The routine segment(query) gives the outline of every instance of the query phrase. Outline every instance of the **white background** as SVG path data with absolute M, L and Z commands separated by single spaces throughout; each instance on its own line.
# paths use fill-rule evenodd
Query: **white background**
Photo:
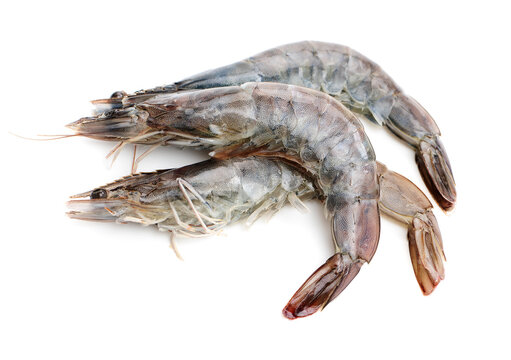
M 328 3 L 316 0 L 307 2 L 160 2 L 143 1 L 19 2 L 1 6 L 1 149 L 2 159 L 0 267 L 0 359 L 160 359 L 365 358 L 420 359 L 443 358 L 509 358 L 510 321 L 509 268 L 511 252 L 509 222 L 510 44 L 509 9 L 496 2 L 369 2 L 357 1 Z M 126 150 L 110 170 L 104 157 L 114 144 L 76 138 L 47 142 L 25 141 L 8 134 L 8 130 L 26 136 L 67 133 L 63 126 L 91 112 L 88 100 L 105 97 L 117 90 L 133 91 L 176 81 L 204 70 L 228 64 L 276 46 L 306 39 L 346 44 L 377 62 L 410 94 L 422 103 L 438 122 L 454 169 L 459 199 L 455 210 L 449 216 L 434 208 L 442 230 L 447 258 L 446 278 L 430 297 L 424 297 L 416 284 L 408 254 L 405 228 L 383 219 L 379 251 L 348 289 L 320 314 L 290 322 L 279 312 L 297 288 L 332 252 L 328 226 L 317 203 L 309 202 L 311 212 L 305 216 L 288 206 L 268 223 L 259 222 L 249 229 L 240 225 L 227 228 L 223 236 L 177 240 L 185 262 L 178 260 L 168 246 L 168 236 L 152 228 L 73 221 L 64 216 L 66 198 L 128 174 L 132 153 Z M 425 188 L 414 162 L 413 152 L 376 126 L 365 124 L 379 160 Z M 139 166 L 144 171 L 185 165 L 205 158 L 204 154 L 167 148 L 156 151 Z

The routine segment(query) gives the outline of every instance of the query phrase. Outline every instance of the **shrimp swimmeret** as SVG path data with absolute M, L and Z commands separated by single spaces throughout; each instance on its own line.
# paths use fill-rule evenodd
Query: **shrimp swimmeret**
M 176 169 L 144 173 L 126 177 L 88 192 L 76 195 L 68 204 L 70 210 L 67 214 L 72 218 L 84 220 L 128 222 L 157 226 L 161 231 L 169 231 L 173 235 L 197 237 L 215 233 L 229 224 L 242 220 L 250 224 L 263 215 L 273 214 L 288 202 L 298 209 L 304 209 L 303 201 L 320 195 L 315 192 L 312 180 L 296 168 L 282 161 L 263 157 L 251 157 L 219 161 L 214 159 Z M 411 259 L 417 280 L 424 294 L 429 295 L 444 276 L 442 242 L 440 232 L 429 200 L 413 183 L 378 163 L 378 173 L 380 190 L 379 209 L 408 227 L 408 236 Z M 302 316 L 300 310 L 292 310 L 300 305 L 301 297 L 292 300 L 285 310 L 285 315 L 292 318 Z

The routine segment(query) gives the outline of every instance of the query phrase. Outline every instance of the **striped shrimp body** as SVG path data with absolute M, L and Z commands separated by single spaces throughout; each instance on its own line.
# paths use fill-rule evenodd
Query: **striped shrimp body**
M 148 143 L 161 142 L 209 150 L 215 158 L 226 159 L 234 156 L 255 154 L 284 158 L 301 166 L 313 176 L 318 189 L 325 198 L 325 211 L 331 224 L 336 254 L 312 276 L 317 280 L 315 292 L 316 296 L 307 296 L 307 290 L 297 293 L 294 298 L 300 298 L 299 306 L 292 305 L 288 317 L 309 315 L 321 308 L 338 295 L 356 275 L 363 263 L 370 261 L 376 250 L 379 238 L 378 183 L 376 173 L 377 167 L 373 150 L 359 120 L 342 105 L 329 96 L 310 89 L 275 83 L 246 83 L 245 85 L 160 95 L 126 109 L 115 110 L 97 117 L 81 119 L 68 126 L 79 134 L 99 139 L 129 141 Z M 331 281 L 323 281 L 326 275 Z
M 71 218 L 85 220 L 128 222 L 157 226 L 161 230 L 184 236 L 201 236 L 214 233 L 226 226 L 242 219 L 249 225 L 261 216 L 274 213 L 288 202 L 299 209 L 303 209 L 303 201 L 318 196 L 311 178 L 295 167 L 282 161 L 265 157 L 249 157 L 220 161 L 213 159 L 181 168 L 133 175 L 84 193 L 73 196 L 68 205 L 71 210 L 67 213 Z M 439 229 L 430 203 L 425 195 L 409 180 L 389 170 L 383 164 L 378 164 L 378 174 L 380 190 L 379 207 L 383 214 L 389 215 L 408 227 L 408 236 L 411 258 L 416 277 L 424 294 L 429 294 L 444 276 L 442 243 Z M 303 296 L 293 298 L 283 311 L 290 318 L 301 316 L 300 312 L 292 309 L 300 307 Z M 314 293 L 314 285 L 306 282 L 299 294 Z
M 456 191 L 450 163 L 445 150 L 440 140 L 440 131 L 432 118 L 420 104 L 404 93 L 394 81 L 376 64 L 361 54 L 345 46 L 327 43 L 307 41 L 277 47 L 233 64 L 205 72 L 170 85 L 140 91 L 132 95 L 117 91 L 111 99 L 94 101 L 98 111 L 102 111 L 134 104 L 160 93 L 238 85 L 248 82 L 277 82 L 302 86 L 324 92 L 334 97 L 354 111 L 385 127 L 416 150 L 416 159 L 421 175 L 438 204 L 445 210 L 453 209 L 456 199 Z

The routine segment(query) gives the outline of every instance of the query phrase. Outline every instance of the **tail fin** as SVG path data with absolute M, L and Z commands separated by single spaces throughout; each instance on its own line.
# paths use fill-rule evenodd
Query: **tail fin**
M 443 246 L 439 228 L 435 217 L 430 210 L 427 213 L 418 215 L 414 218 L 409 228 L 408 234 L 410 255 L 416 278 L 425 296 L 431 294 L 440 281 L 444 279 L 445 275 L 443 260 L 445 260 L 445 255 L 443 251 Z
M 428 137 L 421 140 L 417 148 L 416 157 L 416 161 L 423 179 L 429 190 L 441 208 L 447 211 L 452 210 L 455 204 L 457 195 L 451 167 L 446 151 L 438 137 Z
M 424 193 L 409 180 L 399 174 L 387 169 L 383 164 L 379 163 L 378 169 L 380 184 L 380 193 L 379 206 L 381 211 L 400 222 L 408 225 L 408 236 L 411 259 L 418 283 L 425 295 L 430 294 L 438 283 L 444 278 L 444 270 L 442 258 L 444 258 L 441 234 L 436 218 L 432 210 L 432 205 Z
M 363 263 L 359 261 L 353 262 L 348 256 L 337 253 L 331 257 L 309 277 L 293 296 L 283 310 L 283 315 L 289 319 L 294 319 L 311 315 L 325 307 L 331 301 L 342 292 L 358 273 Z

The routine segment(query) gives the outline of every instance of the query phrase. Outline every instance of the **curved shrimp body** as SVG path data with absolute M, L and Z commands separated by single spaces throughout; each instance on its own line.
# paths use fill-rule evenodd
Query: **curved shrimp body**
M 144 126 L 144 143 L 159 138 L 168 143 L 176 142 L 180 145 L 212 150 L 213 156 L 223 159 L 239 155 L 255 154 L 282 157 L 299 164 L 314 176 L 319 190 L 326 197 L 325 207 L 327 215 L 331 222 L 333 237 L 337 252 L 334 260 L 337 268 L 319 269 L 322 277 L 329 276 L 331 281 L 320 280 L 321 289 L 315 289 L 323 295 L 299 300 L 299 306 L 289 307 L 289 317 L 307 316 L 320 309 L 344 289 L 358 272 L 362 264 L 371 260 L 377 247 L 379 235 L 378 187 L 374 152 L 360 122 L 354 115 L 338 102 L 326 95 L 310 89 L 277 83 L 247 83 L 240 86 L 228 87 L 161 95 L 140 103 L 129 109 L 123 109 L 93 118 L 82 119 L 69 126 L 82 135 L 98 138 L 123 140 L 127 138 L 131 127 L 137 130 Z M 105 124 L 103 135 L 101 129 L 101 123 Z
M 288 201 L 299 209 L 304 207 L 301 201 L 317 196 L 312 180 L 300 170 L 280 160 L 261 157 L 249 157 L 220 161 L 213 159 L 181 168 L 138 174 L 127 177 L 85 193 L 75 195 L 68 205 L 70 209 L 68 215 L 72 218 L 85 220 L 114 221 L 121 223 L 133 222 L 145 225 L 155 225 L 161 230 L 184 236 L 200 236 L 214 233 L 226 226 L 242 219 L 249 224 L 264 214 L 276 212 Z M 382 213 L 392 217 L 408 227 L 408 237 L 412 262 L 416 277 L 424 294 L 429 295 L 444 276 L 442 242 L 440 232 L 430 203 L 425 195 L 409 180 L 389 170 L 382 164 L 378 163 L 378 174 L 380 189 L 379 207 Z M 308 280 L 300 290 L 301 295 L 314 293 L 317 284 Z M 294 304 L 299 306 L 302 297 L 292 299 Z M 294 317 L 286 305 L 285 314 Z M 328 263 L 336 266 L 334 261 Z
M 133 104 L 160 93 L 238 85 L 248 82 L 278 82 L 306 87 L 324 92 L 334 97 L 345 105 L 375 122 L 387 127 L 390 131 L 416 149 L 416 158 L 422 177 L 437 202 L 443 209 L 448 210 L 454 206 L 456 199 L 456 191 L 451 166 L 444 148 L 439 138 L 440 132 L 434 120 L 422 106 L 403 92 L 395 82 L 376 64 L 361 54 L 345 46 L 328 43 L 305 41 L 275 48 L 227 66 L 205 72 L 170 85 L 140 91 L 130 96 L 117 91 L 112 99 L 94 101 L 99 111 Z
M 132 175 L 88 192 L 73 196 L 73 198 L 88 198 L 77 200 L 71 200 L 68 204 L 71 211 L 67 214 L 72 218 L 84 220 L 131 222 L 147 225 L 155 225 L 161 230 L 187 236 L 200 236 L 216 232 L 228 224 L 244 219 L 250 224 L 264 213 L 278 211 L 288 200 L 294 204 L 300 204 L 298 198 L 305 199 L 314 196 L 312 183 L 296 170 L 278 161 L 260 161 L 248 158 L 219 161 L 213 159 L 181 168 Z

